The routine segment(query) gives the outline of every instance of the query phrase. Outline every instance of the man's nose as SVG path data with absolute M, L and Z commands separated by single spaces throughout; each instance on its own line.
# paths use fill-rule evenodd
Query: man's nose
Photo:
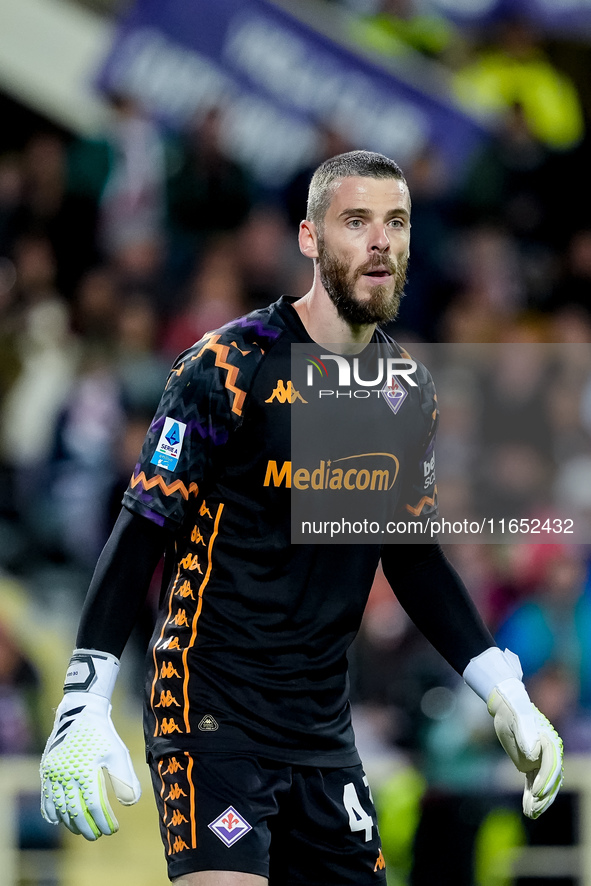
M 369 246 L 371 252 L 375 251 L 384 252 L 389 250 L 390 242 L 385 226 L 381 225 L 377 225 L 372 229 Z

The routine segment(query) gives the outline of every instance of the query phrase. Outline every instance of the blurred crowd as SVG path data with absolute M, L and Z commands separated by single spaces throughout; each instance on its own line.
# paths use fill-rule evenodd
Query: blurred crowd
M 78 611 L 94 564 L 108 534 L 174 357 L 210 329 L 287 294 L 304 294 L 312 280 L 312 267 L 298 253 L 296 236 L 312 168 L 329 155 L 364 145 L 347 144 L 339 133 L 325 129 L 316 161 L 278 191 L 265 187 L 223 151 L 224 107 L 215 107 L 183 133 L 164 132 L 125 95 L 110 97 L 111 124 L 99 137 L 81 138 L 41 124 L 21 146 L 0 153 L 0 575 L 15 577 L 44 605 L 51 607 L 54 593 Z M 398 53 L 410 46 L 446 67 L 459 100 L 485 117 L 491 134 L 466 167 L 461 180 L 452 181 L 437 150 L 429 147 L 405 169 L 413 200 L 410 278 L 393 335 L 406 342 L 433 344 L 502 343 L 509 358 L 504 370 L 489 369 L 478 393 L 457 377 L 441 425 L 440 448 L 450 456 L 440 492 L 458 515 L 497 495 L 505 509 L 524 480 L 547 486 L 548 465 L 561 464 L 557 481 L 567 505 L 575 501 L 585 510 L 591 478 L 591 202 L 588 197 L 589 99 L 585 82 L 555 63 L 542 38 L 522 22 L 506 21 L 480 41 L 457 32 L 449 23 L 413 14 L 410 1 L 387 0 L 357 8 L 357 40 L 381 53 Z M 511 545 L 457 544 L 447 549 L 499 641 L 520 655 L 531 695 L 562 733 L 567 751 L 591 751 L 591 608 L 588 545 L 522 543 Z M 353 699 L 385 746 L 409 756 L 433 782 L 463 790 L 499 761 L 487 714 L 416 632 L 379 578 L 352 659 Z M 32 695 L 36 682 L 34 667 L 0 624 L 0 710 L 12 706 L 15 715 L 1 717 L 0 754 L 39 748 Z M 501 447 L 489 472 L 467 490 L 463 482 L 497 433 Z M 574 357 L 539 364 L 531 345 L 553 342 Z M 148 605 L 135 642 L 139 653 L 152 620 Z M 537 451 L 523 449 L 522 429 L 535 427 Z

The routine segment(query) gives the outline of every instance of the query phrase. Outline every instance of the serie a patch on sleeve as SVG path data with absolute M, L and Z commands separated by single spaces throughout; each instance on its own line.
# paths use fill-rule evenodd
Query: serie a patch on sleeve
M 173 471 L 176 469 L 182 449 L 183 441 L 186 429 L 186 424 L 174 419 L 166 417 L 159 441 L 154 454 L 151 459 L 151 463 L 157 466 Z

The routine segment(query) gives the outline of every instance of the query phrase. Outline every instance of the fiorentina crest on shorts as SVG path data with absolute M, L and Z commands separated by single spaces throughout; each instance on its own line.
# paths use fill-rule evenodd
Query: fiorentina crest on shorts
M 242 818 L 232 806 L 229 806 L 222 814 L 207 826 L 229 847 L 231 846 L 252 829 L 251 825 L 243 818 Z

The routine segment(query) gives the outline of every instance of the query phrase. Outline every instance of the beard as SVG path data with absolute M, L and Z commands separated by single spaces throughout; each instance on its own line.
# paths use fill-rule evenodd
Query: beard
M 402 256 L 395 265 L 388 256 L 377 255 L 351 273 L 348 264 L 328 251 L 323 238 L 318 239 L 318 263 L 321 282 L 342 319 L 351 325 L 385 324 L 394 320 L 398 313 L 407 278 L 408 256 Z M 356 281 L 365 274 L 379 267 L 386 268 L 394 279 L 394 290 L 391 283 L 373 286 L 370 298 L 363 301 L 357 299 L 354 292 Z

